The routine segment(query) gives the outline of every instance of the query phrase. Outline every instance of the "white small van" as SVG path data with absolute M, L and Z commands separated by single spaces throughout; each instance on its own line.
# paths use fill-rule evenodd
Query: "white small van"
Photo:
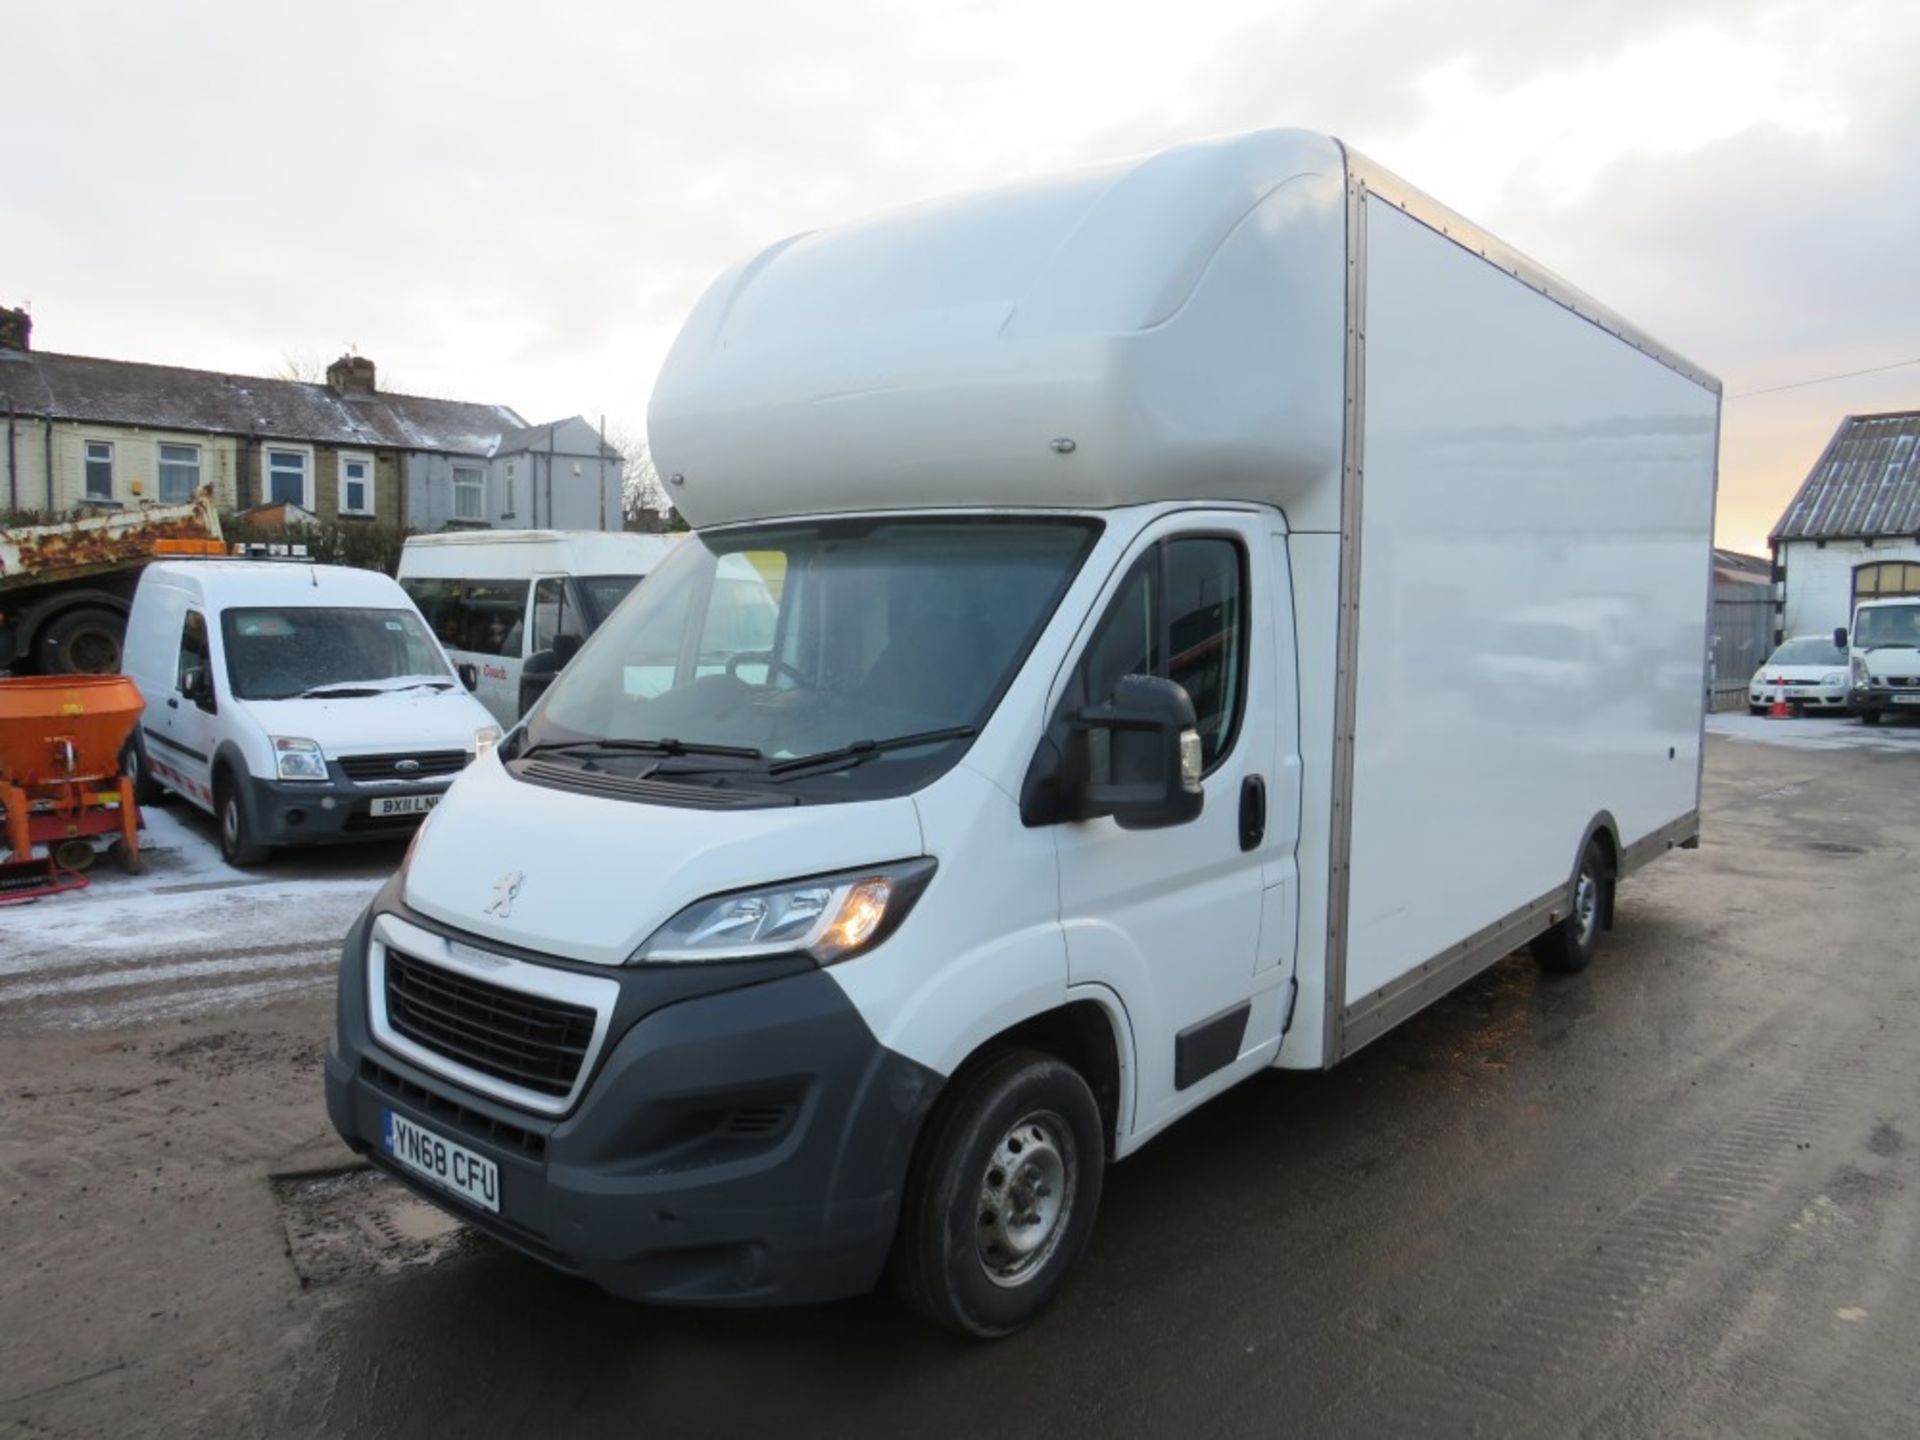
M 549 679 L 631 590 L 671 550 L 675 537 L 621 533 L 483 530 L 416 536 L 405 541 L 398 579 L 456 663 L 474 665 L 478 680 L 475 693 L 503 727 L 513 725 L 523 711 L 522 684 L 530 661 L 540 657 L 533 670 Z
M 155 562 L 142 574 L 127 626 L 123 666 L 146 698 L 146 709 L 123 762 L 144 792 L 172 791 L 217 817 L 223 856 L 235 866 L 258 863 L 274 845 L 342 840 L 410 831 L 437 802 L 454 776 L 499 738 L 500 730 L 464 687 L 448 658 L 398 584 L 383 574 L 351 568 L 257 560 Z

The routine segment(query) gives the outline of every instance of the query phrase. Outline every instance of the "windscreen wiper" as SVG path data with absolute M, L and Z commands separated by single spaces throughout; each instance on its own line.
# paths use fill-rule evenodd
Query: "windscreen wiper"
M 300 692 L 291 698 L 354 698 L 371 696 L 387 693 L 379 689 L 362 686 L 345 685 L 316 687 Z
M 696 755 L 730 757 L 751 760 L 763 759 L 762 751 L 754 748 L 681 741 L 675 738 L 641 739 L 603 737 L 572 740 L 538 742 L 520 751 L 517 759 L 543 752 L 562 753 L 581 750 L 628 752 L 655 755 Z
M 833 749 L 777 761 L 766 767 L 766 774 L 771 777 L 815 768 L 858 764 L 877 754 L 973 737 L 977 732 L 976 727 L 968 725 L 948 727 L 877 739 L 864 739 Z

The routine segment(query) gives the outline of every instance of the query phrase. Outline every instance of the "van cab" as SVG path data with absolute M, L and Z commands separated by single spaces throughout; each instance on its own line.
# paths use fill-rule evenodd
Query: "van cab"
M 1920 596 L 1861 601 L 1854 611 L 1852 629 L 1840 628 L 1833 633 L 1834 646 L 1849 650 L 1850 703 L 1865 725 L 1876 725 L 1887 713 L 1920 715 Z
M 129 617 L 123 665 L 147 703 L 123 762 L 143 790 L 173 792 L 217 818 L 223 856 L 235 866 L 260 862 L 273 846 L 409 833 L 439 801 L 452 779 L 501 735 L 488 714 L 464 689 L 450 661 L 400 587 L 384 574 L 344 567 L 239 559 L 154 562 L 142 575 Z
M 414 536 L 405 541 L 398 579 L 456 663 L 473 665 L 477 678 L 475 694 L 502 726 L 512 726 L 532 699 L 629 592 L 671 549 L 675 539 L 658 535 L 540 530 L 515 531 L 485 530 Z

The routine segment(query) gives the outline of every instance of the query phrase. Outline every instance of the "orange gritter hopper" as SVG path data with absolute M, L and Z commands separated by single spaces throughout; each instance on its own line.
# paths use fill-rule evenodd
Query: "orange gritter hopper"
M 77 675 L 0 679 L 0 808 L 10 863 L 0 867 L 0 903 L 84 885 L 76 871 L 92 860 L 91 836 L 117 834 L 116 856 L 129 871 L 139 870 L 138 817 L 131 780 L 120 775 L 119 757 L 142 712 L 144 701 L 132 680 L 122 676 Z M 32 858 L 35 841 L 50 847 L 44 860 Z

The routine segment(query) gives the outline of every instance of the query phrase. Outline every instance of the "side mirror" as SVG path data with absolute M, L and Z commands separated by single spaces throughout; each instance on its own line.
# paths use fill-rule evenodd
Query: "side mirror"
M 1187 823 L 1200 815 L 1205 798 L 1201 783 L 1202 752 L 1193 703 L 1184 688 L 1171 680 L 1131 674 L 1121 678 L 1109 703 L 1086 707 L 1073 720 L 1077 743 L 1086 745 L 1079 809 L 1082 819 L 1110 814 L 1122 829 L 1154 829 Z
M 478 672 L 475 666 L 469 662 L 462 662 L 456 666 L 456 673 L 462 685 L 467 691 L 472 692 L 477 688 L 478 678 Z
M 209 673 L 203 667 L 192 667 L 183 673 L 180 680 L 180 688 L 183 696 L 202 709 L 211 710 L 213 706 L 213 695 Z
M 553 667 L 555 671 L 565 667 L 579 651 L 583 643 L 582 637 L 576 634 L 564 633 L 556 636 L 552 646 Z
M 560 647 L 557 639 L 554 648 L 535 652 L 526 659 L 523 665 L 518 690 L 518 716 L 524 716 L 550 685 L 561 668 Z
M 1835 648 L 1845 650 L 1849 649 L 1849 633 L 1847 627 L 1836 627 L 1833 633 L 1833 641 Z

